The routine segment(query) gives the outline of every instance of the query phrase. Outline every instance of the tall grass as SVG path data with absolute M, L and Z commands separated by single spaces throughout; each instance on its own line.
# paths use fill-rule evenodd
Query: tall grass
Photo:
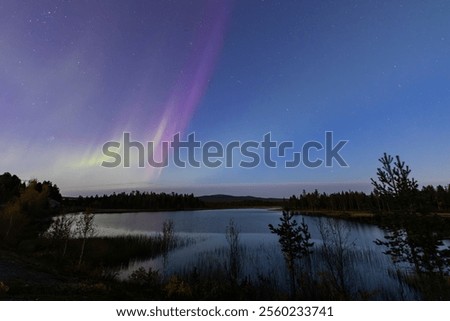
M 95 267 L 96 268 L 118 268 L 122 266 L 126 266 L 130 261 L 137 260 L 143 260 L 153 258 L 163 254 L 167 252 L 168 248 L 172 249 L 187 245 L 191 240 L 174 237 L 170 242 L 169 248 L 165 238 L 161 235 L 147 236 L 149 235 L 125 235 L 123 236 L 96 236 L 87 239 L 84 252 L 83 264 L 85 268 Z M 61 264 L 70 265 L 74 263 L 79 256 L 82 245 L 83 239 L 77 238 L 68 239 L 66 254 L 62 259 L 59 251 L 60 246 L 53 241 L 51 244 L 49 239 L 42 239 L 42 243 L 46 247 L 53 247 L 54 251 L 47 251 L 47 255 L 52 257 Z
M 291 299 L 289 274 L 281 253 L 277 245 L 270 245 L 254 247 L 243 245 L 239 246 L 239 256 L 242 260 L 239 278 L 230 277 L 230 261 L 229 248 L 225 245 L 200 253 L 195 260 L 187 262 L 183 265 L 172 268 L 170 274 L 161 276 L 161 283 L 177 288 L 176 284 L 183 284 L 183 294 L 178 298 L 187 299 L 237 299 L 241 298 L 263 300 Z M 330 268 L 329 260 L 330 250 L 319 243 L 315 247 L 310 259 L 310 264 L 299 264 L 297 282 L 299 290 L 294 299 L 305 300 L 391 300 L 420 299 L 419 294 L 411 283 L 405 282 L 404 277 L 393 272 L 393 266 L 388 264 L 374 250 L 350 247 L 346 250 L 345 264 L 340 267 L 339 273 L 343 273 L 345 280 L 345 290 L 335 277 L 336 270 Z M 173 289 L 172 294 L 178 292 Z

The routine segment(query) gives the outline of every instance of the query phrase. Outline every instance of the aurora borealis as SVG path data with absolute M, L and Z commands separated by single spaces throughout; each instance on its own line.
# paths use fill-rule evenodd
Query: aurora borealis
M 58 184 L 65 196 L 135 189 L 162 191 L 193 192 L 197 195 L 219 193 L 264 196 L 286 196 L 300 192 L 302 188 L 323 190 L 370 189 L 369 179 L 375 175 L 377 160 L 384 152 L 400 155 L 413 169 L 413 175 L 423 184 L 447 184 L 450 177 L 450 143 L 450 3 L 446 1 L 217 1 L 24 1 L 2 0 L 0 6 L 0 173 L 8 171 L 24 178 L 48 179 Z M 103 143 L 120 138 L 123 132 L 129 132 L 134 140 L 160 142 L 169 139 L 178 132 L 184 137 L 193 132 L 203 141 L 261 140 L 268 131 L 276 141 L 293 141 L 297 147 L 310 140 L 322 141 L 325 131 L 333 131 L 335 138 L 349 141 L 342 153 L 350 167 L 291 168 L 259 166 L 251 169 L 235 167 L 203 168 L 101 168 Z

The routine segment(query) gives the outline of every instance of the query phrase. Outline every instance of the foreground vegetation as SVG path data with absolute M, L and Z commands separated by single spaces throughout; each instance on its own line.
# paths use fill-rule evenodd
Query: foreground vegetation
M 69 208 L 120 208 L 187 209 L 204 206 L 192 195 L 142 193 L 138 192 L 115 194 L 109 196 L 63 200 L 56 185 L 47 181 L 41 183 L 35 180 L 24 183 L 16 176 L 6 173 L 0 176 L 0 252 L 0 299 L 21 299 L 138 300 L 165 299 L 202 300 L 348 300 L 413 298 L 429 300 L 450 300 L 450 250 L 444 241 L 450 238 L 450 223 L 441 213 L 449 210 L 449 187 L 425 187 L 419 190 L 417 181 L 410 177 L 411 170 L 399 159 L 385 154 L 380 160 L 381 166 L 377 171 L 377 179 L 371 180 L 375 190 L 369 195 L 350 192 L 332 194 L 306 193 L 289 199 L 278 226 L 267 226 L 278 238 L 288 281 L 286 286 L 280 285 L 278 279 L 269 273 L 255 273 L 249 276 L 244 272 L 246 251 L 240 243 L 239 227 L 231 220 L 225 231 L 228 246 L 222 253 L 220 262 L 201 261 L 193 268 L 175 273 L 139 268 L 126 279 L 118 278 L 116 270 L 134 260 L 143 260 L 160 256 L 166 257 L 170 251 L 191 241 L 178 238 L 174 233 L 174 222 L 165 221 L 160 234 L 151 236 L 98 237 L 92 212 L 85 210 L 79 215 L 57 215 Z M 385 238 L 374 240 L 391 259 L 395 267 L 390 272 L 398 284 L 398 293 L 393 293 L 381 288 L 371 291 L 355 286 L 356 264 L 363 259 L 371 262 L 370 253 L 353 252 L 345 227 L 336 220 L 319 221 L 321 244 L 315 245 L 304 221 L 297 223 L 295 213 L 299 211 L 328 211 L 338 213 L 349 211 L 368 212 L 361 217 L 377 224 L 385 230 Z

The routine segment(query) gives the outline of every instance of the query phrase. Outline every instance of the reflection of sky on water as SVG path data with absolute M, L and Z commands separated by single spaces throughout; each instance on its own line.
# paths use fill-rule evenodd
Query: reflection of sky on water
M 164 220 L 173 220 L 177 237 L 191 241 L 185 246 L 171 251 L 165 258 L 161 256 L 143 261 L 133 261 L 119 272 L 119 277 L 125 279 L 135 270 L 141 267 L 157 270 L 165 276 L 175 273 L 188 273 L 193 270 L 211 269 L 218 266 L 225 267 L 227 260 L 227 244 L 225 233 L 228 224 L 232 218 L 240 230 L 239 238 L 242 250 L 242 266 L 241 275 L 246 277 L 271 276 L 281 288 L 287 288 L 288 279 L 283 257 L 279 247 L 277 236 L 270 233 L 268 224 L 278 225 L 281 212 L 259 209 L 228 209 L 219 210 L 108 214 L 97 214 L 94 220 L 100 235 L 124 235 L 128 234 L 151 235 L 161 233 Z M 347 238 L 348 249 L 353 259 L 351 265 L 352 273 L 348 275 L 351 284 L 356 284 L 354 291 L 361 287 L 369 291 L 375 291 L 381 288 L 391 289 L 393 293 L 399 292 L 397 299 L 402 299 L 405 294 L 407 298 L 414 298 L 410 292 L 400 294 L 400 285 L 390 274 L 395 268 L 389 257 L 383 254 L 384 248 L 373 243 L 377 239 L 383 239 L 385 233 L 377 226 L 346 221 L 340 221 Z M 322 241 L 319 226 L 320 219 L 324 222 L 334 219 L 304 216 L 295 218 L 300 223 L 303 217 L 309 228 L 315 248 L 312 256 L 313 270 L 318 271 L 324 268 L 319 252 Z

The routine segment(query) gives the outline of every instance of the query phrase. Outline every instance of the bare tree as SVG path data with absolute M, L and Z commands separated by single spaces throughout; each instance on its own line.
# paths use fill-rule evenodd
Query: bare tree
M 168 255 L 169 251 L 175 247 L 175 240 L 174 223 L 172 219 L 168 219 L 163 222 L 161 249 L 162 249 L 163 261 L 163 273 L 165 273 L 168 265 Z
M 163 250 L 164 254 L 167 254 L 169 250 L 173 248 L 175 240 L 174 225 L 174 224 L 173 220 L 169 219 L 163 222 L 163 226 L 162 237 L 163 238 L 162 242 Z
M 239 236 L 240 232 L 236 224 L 232 218 L 231 218 L 226 228 L 226 237 L 229 247 L 229 270 L 231 279 L 234 283 L 238 279 L 241 266 L 240 257 L 240 248 L 239 241 L 240 237 Z
M 80 255 L 78 263 L 78 267 L 80 267 L 82 262 L 83 257 L 84 255 L 86 242 L 88 238 L 94 236 L 96 232 L 96 229 L 94 223 L 94 214 L 88 212 L 84 212 L 78 219 L 76 222 L 76 228 L 77 234 L 82 240 Z
M 329 273 L 331 284 L 334 288 L 336 292 L 343 296 L 343 298 L 349 299 L 350 295 L 349 278 L 351 276 L 350 265 L 350 254 L 352 243 L 349 239 L 350 235 L 350 229 L 340 220 L 325 219 L 320 218 L 318 224 L 318 228 L 322 238 L 322 254 Z
M 58 245 L 62 245 L 61 258 L 64 258 L 67 250 L 68 241 L 72 236 L 72 227 L 74 223 L 75 219 L 73 216 L 65 215 L 64 216 L 60 216 L 55 219 L 46 234 L 46 236 L 53 240 Z

